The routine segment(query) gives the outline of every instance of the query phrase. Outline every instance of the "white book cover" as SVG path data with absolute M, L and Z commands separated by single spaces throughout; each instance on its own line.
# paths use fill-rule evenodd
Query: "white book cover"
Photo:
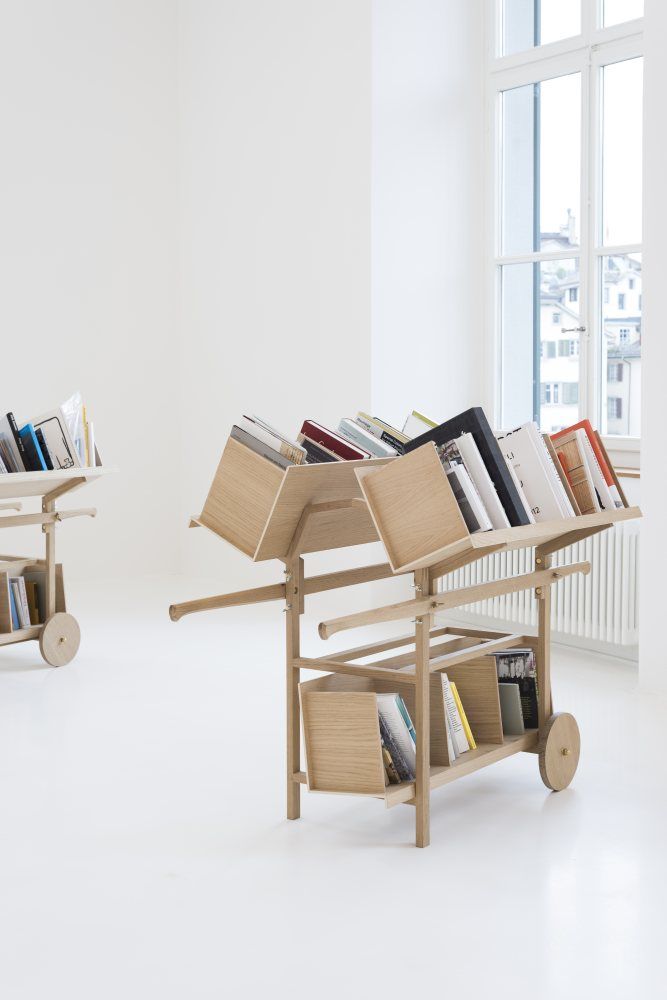
M 447 711 L 445 711 L 445 724 L 447 741 L 448 753 L 450 764 L 456 760 L 457 756 L 452 736 L 451 725 Z
M 485 465 L 473 436 L 471 433 L 465 433 L 455 441 L 470 477 L 479 494 L 494 529 L 510 527 L 510 522 L 499 498 L 496 489 Z
M 10 583 L 12 590 L 20 627 L 23 628 L 30 626 L 29 610 L 27 604 L 27 599 L 24 605 L 21 584 L 21 578 L 11 578 Z
M 535 518 L 533 514 L 519 478 L 512 464 L 503 453 L 510 475 L 524 507 L 525 511 L 530 523 L 535 523 Z
M 598 498 L 603 508 L 609 510 L 616 510 L 616 505 L 615 500 L 607 484 L 594 451 L 587 434 L 584 429 L 578 429 L 575 433 L 582 452 L 585 457 L 592 482 Z
M 402 752 L 409 767 L 416 775 L 416 758 L 414 742 L 401 712 L 396 701 L 396 694 L 377 694 L 378 712 Z
M 529 429 L 525 425 L 498 437 L 499 444 L 507 461 L 512 465 L 526 496 L 536 522 L 540 522 L 560 519 L 564 517 L 557 491 L 541 461 Z
M 533 441 L 536 451 L 545 470 L 550 478 L 560 504 L 563 516 L 568 517 L 575 516 L 574 510 L 552 458 L 541 434 L 535 422 L 528 422 L 525 426 Z
M 416 411 L 412 411 L 406 419 L 405 423 L 402 429 L 403 433 L 411 439 L 418 437 L 437 426 L 436 424 Z
M 468 741 L 458 708 L 455 699 L 453 695 L 448 677 L 446 673 L 442 673 L 441 676 L 446 712 L 450 722 L 453 742 L 458 755 L 464 753 L 470 749 Z
M 239 421 L 237 426 L 280 453 L 297 464 L 305 463 L 306 452 L 300 445 L 289 441 L 263 423 L 255 418 L 250 418 L 244 415 Z
M 59 407 L 31 421 L 35 430 L 41 429 L 43 433 L 55 469 L 80 468 L 82 463 L 78 451 L 70 434 L 62 408 Z
M 338 427 L 338 432 L 355 444 L 363 448 L 369 452 L 375 457 L 392 457 L 397 455 L 396 450 L 391 446 L 380 440 L 351 418 L 342 418 Z

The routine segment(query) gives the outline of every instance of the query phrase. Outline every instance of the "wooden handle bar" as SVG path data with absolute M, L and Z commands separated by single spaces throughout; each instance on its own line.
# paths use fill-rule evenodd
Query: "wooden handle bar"
M 337 632 L 366 625 L 405 619 L 464 605 L 506 594 L 550 585 L 567 576 L 577 573 L 589 574 L 591 563 L 583 562 L 567 566 L 534 572 L 515 577 L 446 592 L 422 599 L 403 602 L 368 611 L 352 614 L 320 623 L 318 630 L 321 638 L 326 639 Z
M 285 584 L 275 584 L 225 595 L 221 595 L 170 605 L 169 610 L 169 615 L 172 621 L 177 621 L 186 615 L 198 612 L 277 600 L 284 600 L 286 593 Z

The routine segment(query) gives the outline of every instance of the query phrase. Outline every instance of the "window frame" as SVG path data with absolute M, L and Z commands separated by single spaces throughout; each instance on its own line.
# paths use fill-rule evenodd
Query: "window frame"
M 579 361 L 579 413 L 599 415 L 603 398 L 602 344 L 600 334 L 603 311 L 603 283 L 597 279 L 604 257 L 643 252 L 642 244 L 602 245 L 602 73 L 604 66 L 644 56 L 642 18 L 603 28 L 603 0 L 582 0 L 581 34 L 507 56 L 500 54 L 502 15 L 502 0 L 486 0 L 486 51 L 485 94 L 486 111 L 485 244 L 487 255 L 485 309 L 485 329 L 488 333 L 485 372 L 485 402 L 500 427 L 502 364 L 501 325 L 501 274 L 503 265 L 578 258 L 580 270 L 579 316 L 586 331 L 580 338 Z M 581 73 L 581 119 L 580 232 L 579 248 L 547 253 L 540 251 L 516 255 L 502 254 L 501 237 L 502 125 L 501 100 L 503 91 L 574 73 Z M 611 452 L 623 452 L 623 465 L 639 465 L 640 437 L 608 435 L 604 441 Z

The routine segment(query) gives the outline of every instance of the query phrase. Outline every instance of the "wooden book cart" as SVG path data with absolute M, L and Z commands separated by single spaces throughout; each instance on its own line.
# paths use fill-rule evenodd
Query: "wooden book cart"
M 45 559 L 1 555 L 0 560 L 0 646 L 37 639 L 42 657 L 50 665 L 56 667 L 69 663 L 77 653 L 80 641 L 80 630 L 76 619 L 66 611 L 62 566 L 56 563 L 55 550 L 55 533 L 57 524 L 69 518 L 97 515 L 95 507 L 59 511 L 56 502 L 65 495 L 106 473 L 107 469 L 96 467 L 36 472 L 10 473 L 0 476 L 0 511 L 13 511 L 0 515 L 0 529 L 28 525 L 41 525 L 45 538 Z M 10 578 L 23 576 L 43 583 L 43 606 L 41 610 L 42 623 L 16 629 L 12 621 L 10 594 Z M 21 513 L 23 498 L 42 497 L 42 510 L 37 513 Z
M 551 586 L 566 575 L 590 572 L 588 562 L 552 568 L 552 554 L 621 520 L 642 516 L 638 507 L 470 535 L 432 443 L 400 458 L 293 466 L 284 471 L 230 438 L 226 446 L 202 513 L 190 525 L 203 525 L 257 561 L 275 559 L 284 563 L 284 583 L 173 605 L 168 610 L 173 621 L 193 612 L 275 600 L 285 602 L 286 622 L 287 766 L 287 817 L 299 818 L 301 784 L 312 790 L 375 796 L 391 806 L 404 802 L 416 806 L 416 845 L 429 844 L 429 810 L 431 790 L 518 752 L 538 753 L 542 780 L 554 791 L 569 785 L 580 757 L 578 724 L 569 713 L 553 714 L 549 663 Z M 405 636 L 371 643 L 328 656 L 305 658 L 300 654 L 300 624 L 307 595 L 409 573 L 414 575 L 415 599 L 322 622 L 318 628 L 322 640 L 341 630 L 382 622 L 414 620 L 414 632 Z M 518 646 L 535 649 L 538 679 L 539 728 L 514 737 L 503 735 L 495 659 L 487 654 Z M 434 614 L 485 598 L 532 588 L 539 603 L 538 636 L 434 626 Z M 376 699 L 379 692 L 401 692 L 417 729 L 416 780 L 386 785 Z M 523 547 L 535 548 L 534 572 L 452 591 L 438 592 L 438 581 L 446 574 L 492 552 Z M 382 540 L 390 562 L 313 576 L 304 576 L 305 553 Z M 455 681 L 478 747 L 450 761 L 448 757 L 441 672 Z M 301 670 L 316 671 L 324 675 L 300 684 Z M 301 721 L 307 768 L 301 771 Z

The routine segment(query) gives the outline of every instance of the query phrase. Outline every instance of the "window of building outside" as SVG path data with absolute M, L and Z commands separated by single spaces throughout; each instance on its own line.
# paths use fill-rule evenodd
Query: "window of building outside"
M 641 209 L 643 2 L 634 0 L 488 0 L 497 9 L 496 49 L 489 66 L 490 105 L 495 131 L 496 194 L 494 268 L 495 333 L 498 359 L 495 392 L 498 425 L 510 428 L 532 418 L 548 433 L 588 416 L 604 435 L 639 440 L 640 428 L 642 282 Z

